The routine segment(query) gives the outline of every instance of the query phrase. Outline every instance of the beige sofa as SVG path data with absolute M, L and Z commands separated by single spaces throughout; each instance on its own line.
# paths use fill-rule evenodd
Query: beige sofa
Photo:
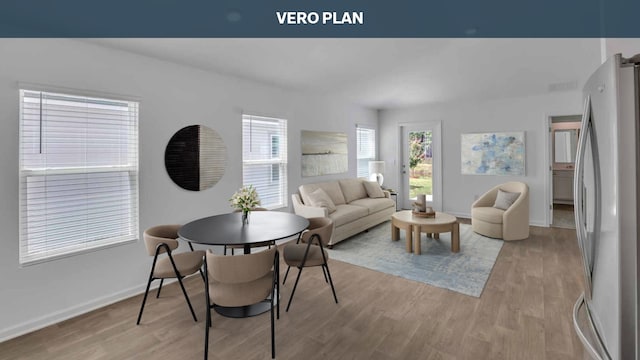
M 473 231 L 485 236 L 507 240 L 521 240 L 529 237 L 529 188 L 527 184 L 522 182 L 507 182 L 494 187 L 484 194 L 472 204 L 471 214 Z M 497 195 L 499 190 L 519 194 L 517 198 L 506 210 L 495 207 Z
M 390 199 L 389 192 L 381 190 L 377 196 L 383 196 L 374 198 L 369 196 L 363 179 L 344 179 L 334 181 L 301 185 L 298 192 L 292 195 L 293 208 L 296 214 L 307 218 L 320 217 L 327 217 L 332 219 L 335 227 L 329 245 L 330 246 L 388 220 L 395 211 L 395 202 Z M 311 206 L 312 202 L 310 197 L 318 189 L 322 189 L 328 195 L 335 206 L 335 211 L 330 212 L 328 207 Z

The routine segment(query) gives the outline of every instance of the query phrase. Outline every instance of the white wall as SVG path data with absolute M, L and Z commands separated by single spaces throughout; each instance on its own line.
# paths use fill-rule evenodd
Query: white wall
M 545 95 L 519 98 L 511 98 L 488 101 L 445 104 L 433 104 L 403 109 L 379 111 L 380 146 L 382 159 L 386 161 L 385 185 L 394 188 L 399 188 L 400 177 L 398 148 L 399 134 L 398 125 L 404 123 L 416 123 L 430 121 L 442 121 L 442 163 L 443 211 L 462 216 L 470 217 L 470 207 L 476 196 L 480 195 L 493 186 L 503 182 L 514 180 L 527 182 L 530 187 L 530 222 L 534 225 L 546 225 L 545 199 L 548 172 L 546 167 L 547 117 L 554 115 L 569 115 L 581 113 L 581 96 L 579 91 L 549 93 Z M 526 176 L 514 176 L 461 175 L 460 135 L 466 132 L 525 131 L 526 161 Z
M 602 60 L 603 64 L 610 56 L 621 52 L 622 56 L 628 58 L 640 53 L 640 39 L 634 38 L 607 38 L 605 39 L 601 39 L 601 44 Z
M 24 82 L 134 96 L 141 99 L 140 114 L 140 230 L 161 223 L 184 223 L 196 218 L 230 211 L 227 200 L 241 184 L 241 112 L 288 119 L 289 147 L 289 194 L 301 183 L 334 178 L 355 177 L 355 123 L 377 125 L 377 111 L 350 106 L 328 98 L 320 98 L 236 78 L 211 73 L 74 40 L 48 39 L 1 39 L 0 44 L 0 134 L 2 149 L 0 180 L 0 227 L 4 229 L 0 254 L 0 341 L 105 304 L 143 291 L 151 262 L 139 242 L 22 268 L 18 264 L 18 153 L 19 105 L 18 82 Z M 202 124 L 218 131 L 227 144 L 228 166 L 225 174 L 217 185 L 203 192 L 189 192 L 174 185 L 166 174 L 163 157 L 166 144 L 175 131 L 190 124 Z M 300 133 L 302 129 L 347 132 L 349 136 L 349 173 L 320 178 L 302 179 L 300 161 Z

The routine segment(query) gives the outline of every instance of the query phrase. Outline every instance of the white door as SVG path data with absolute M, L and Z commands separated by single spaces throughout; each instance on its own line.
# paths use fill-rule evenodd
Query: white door
M 401 144 L 402 154 L 400 172 L 401 170 L 401 187 L 398 200 L 404 209 L 411 209 L 413 204 L 416 200 L 418 194 L 425 194 L 427 199 L 427 205 L 438 211 L 442 211 L 441 164 L 441 126 L 439 122 L 427 122 L 423 123 L 401 125 Z

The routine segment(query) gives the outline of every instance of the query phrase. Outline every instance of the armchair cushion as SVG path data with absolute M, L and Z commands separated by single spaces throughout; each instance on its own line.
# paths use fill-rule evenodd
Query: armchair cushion
M 503 210 L 507 210 L 518 198 L 521 194 L 518 192 L 508 192 L 498 188 L 498 191 L 495 202 L 493 206 L 495 208 Z
M 472 219 L 476 219 L 484 221 L 489 223 L 496 224 L 503 224 L 503 215 L 505 211 L 497 208 L 491 207 L 478 207 L 472 209 Z

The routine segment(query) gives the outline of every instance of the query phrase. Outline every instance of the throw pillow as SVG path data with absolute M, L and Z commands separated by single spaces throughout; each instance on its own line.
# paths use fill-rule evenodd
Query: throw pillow
M 338 181 L 343 194 L 347 203 L 349 203 L 355 200 L 366 198 L 368 197 L 367 193 L 362 183 L 363 181 L 359 179 L 343 179 Z
M 335 205 L 327 193 L 323 189 L 319 188 L 312 192 L 308 196 L 311 202 L 311 205 L 317 207 L 324 207 L 328 209 L 329 213 L 332 213 L 336 211 L 336 207 Z
M 372 198 L 381 198 L 385 197 L 384 193 L 377 181 L 364 181 L 363 183 L 366 191 L 369 197 Z
M 502 189 L 498 189 L 498 193 L 493 207 L 499 209 L 506 210 L 517 200 L 520 195 L 520 192 L 511 192 L 503 191 Z

